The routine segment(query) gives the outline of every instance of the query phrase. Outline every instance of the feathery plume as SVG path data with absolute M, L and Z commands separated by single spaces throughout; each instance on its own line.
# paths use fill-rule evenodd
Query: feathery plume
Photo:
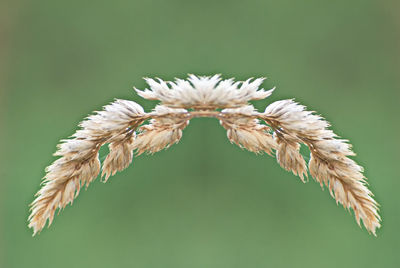
M 141 106 L 132 101 L 117 100 L 100 111 L 90 116 L 80 124 L 80 128 L 69 140 L 62 140 L 55 155 L 61 157 L 48 167 L 40 189 L 31 205 L 31 213 L 29 217 L 29 226 L 35 234 L 41 231 L 46 223 L 51 224 L 56 210 L 63 208 L 77 197 L 82 186 L 88 186 L 98 175 L 101 169 L 98 153 L 101 146 L 108 144 L 109 152 L 102 166 L 102 175 L 105 181 L 117 172 L 127 168 L 132 161 L 134 154 L 148 153 L 152 154 L 179 142 L 182 136 L 182 132 L 192 118 L 203 117 L 212 117 L 218 119 L 227 132 L 228 139 L 242 148 L 258 154 L 266 153 L 272 156 L 275 152 L 278 163 L 285 169 L 299 176 L 304 183 L 308 168 L 311 175 L 322 187 L 327 186 L 333 198 L 347 209 L 353 209 L 358 225 L 362 221 L 367 230 L 376 236 L 376 229 L 380 227 L 380 217 L 378 213 L 378 205 L 367 186 L 362 167 L 348 157 L 355 156 L 347 140 L 340 139 L 327 127 L 331 126 L 320 116 L 306 110 L 305 107 L 291 100 L 278 101 L 268 105 L 263 113 L 257 112 L 248 101 L 268 98 L 274 89 L 268 90 L 259 89 L 262 82 L 262 78 L 236 82 L 232 79 L 222 80 L 219 75 L 208 77 L 199 77 L 191 74 L 187 80 L 177 79 L 173 82 L 166 82 L 162 80 L 145 79 L 150 88 L 143 91 L 135 89 L 140 96 L 146 99 L 161 101 L 152 112 L 146 113 Z M 307 145 L 310 150 L 310 160 L 307 164 L 300 153 L 301 144 Z
M 309 165 L 310 174 L 321 184 L 321 188 L 325 184 L 334 198 L 347 209 L 352 208 L 354 212 L 358 225 L 361 218 L 366 229 L 376 235 L 376 228 L 380 227 L 380 218 L 376 201 L 372 198 L 372 194 L 366 186 L 366 179 L 362 173 L 364 169 L 354 161 L 347 157 L 356 155 L 351 151 L 351 147 L 346 140 L 338 139 L 335 133 L 327 128 L 330 125 L 321 117 L 305 110 L 305 106 L 300 105 L 292 100 L 281 100 L 273 103 L 267 107 L 264 113 L 260 116 L 276 130 L 276 136 L 284 143 L 303 143 L 309 147 L 311 154 Z M 287 169 L 292 169 L 294 173 L 305 172 L 306 168 L 304 160 L 301 158 L 300 168 L 296 168 L 297 163 L 290 163 L 286 160 L 281 165 Z M 278 156 L 282 153 L 278 150 Z M 292 156 L 297 153 L 291 152 Z
M 271 128 L 265 125 L 260 125 L 260 120 L 256 119 L 252 116 L 256 112 L 252 104 L 241 108 L 227 109 L 222 110 L 223 117 L 220 118 L 220 123 L 227 131 L 227 136 L 230 141 L 238 145 L 239 147 L 244 148 L 251 152 L 258 154 L 265 153 L 271 155 L 273 150 L 277 150 L 277 145 L 273 137 L 270 132 Z
M 151 119 L 149 125 L 145 125 L 140 128 L 140 133 L 135 140 L 131 149 L 135 149 L 139 155 L 145 152 L 152 154 L 170 146 L 180 140 L 182 136 L 182 130 L 188 125 L 189 121 L 187 118 L 187 110 L 183 109 L 174 109 L 160 105 L 155 108 L 154 113 L 155 119 Z
M 178 79 L 174 82 L 165 82 L 158 78 L 158 82 L 147 77 L 146 82 L 150 85 L 150 90 L 148 89 L 141 91 L 135 88 L 140 97 L 151 100 L 158 100 L 165 106 L 176 108 L 206 109 L 227 108 L 240 107 L 248 104 L 248 101 L 253 100 L 264 99 L 272 94 L 273 89 L 266 91 L 259 88 L 264 79 L 260 78 L 253 80 L 249 79 L 243 82 L 236 82 L 232 79 L 222 80 L 218 74 L 211 77 L 198 77 L 194 75 L 189 75 L 188 81 Z
M 86 187 L 96 178 L 100 171 L 100 162 L 98 158 L 98 152 L 101 146 L 107 142 L 111 143 L 111 155 L 116 156 L 115 149 L 117 146 L 114 144 L 130 137 L 132 132 L 128 129 L 138 124 L 145 119 L 145 114 L 141 106 L 131 101 L 122 100 L 118 100 L 113 103 L 104 107 L 104 110 L 94 115 L 90 116 L 84 121 L 80 125 L 82 129 L 78 130 L 69 140 L 62 140 L 62 142 L 58 147 L 58 151 L 53 155 L 61 157 L 46 169 L 47 173 L 43 180 L 42 187 L 36 195 L 37 196 L 31 206 L 31 213 L 29 217 L 29 227 L 34 229 L 34 235 L 43 228 L 47 220 L 49 220 L 49 226 L 52 222 L 56 208 L 62 209 L 74 200 L 79 193 L 81 186 L 86 185 Z M 112 159 L 108 158 L 106 162 L 117 162 L 120 167 L 119 159 Z

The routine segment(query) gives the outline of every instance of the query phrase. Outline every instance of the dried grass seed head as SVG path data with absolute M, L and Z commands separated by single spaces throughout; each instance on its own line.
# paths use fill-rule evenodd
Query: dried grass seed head
M 327 128 L 331 125 L 320 116 L 315 114 L 292 100 L 277 101 L 267 106 L 263 113 L 256 111 L 249 101 L 267 98 L 272 93 L 273 89 L 266 91 L 259 88 L 263 81 L 262 78 L 236 82 L 232 79 L 223 80 L 218 74 L 210 77 L 190 75 L 187 80 L 177 79 L 173 82 L 168 82 L 146 78 L 150 88 L 143 91 L 135 89 L 142 98 L 161 101 L 152 112 L 146 113 L 140 105 L 132 101 L 118 100 L 108 105 L 101 111 L 89 116 L 79 125 L 80 127 L 70 139 L 62 140 L 55 155 L 60 157 L 46 169 L 41 188 L 31 206 L 31 213 L 29 217 L 29 226 L 35 234 L 41 231 L 47 222 L 51 225 L 56 210 L 63 208 L 77 197 L 82 186 L 87 186 L 99 175 L 101 168 L 98 153 L 101 146 L 108 144 L 110 150 L 102 166 L 102 175 L 106 180 L 117 172 L 127 168 L 132 161 L 135 151 L 137 156 L 145 152 L 152 154 L 170 146 L 181 139 L 183 130 L 189 123 L 190 119 L 198 117 L 215 117 L 227 131 L 228 139 L 242 148 L 258 153 L 276 154 L 277 161 L 283 168 L 296 174 L 304 181 L 308 170 L 313 178 L 323 186 L 327 187 L 335 200 L 346 208 L 353 210 L 358 224 L 362 221 L 368 231 L 376 235 L 376 229 L 380 227 L 380 217 L 378 213 L 378 205 L 367 186 L 362 167 L 348 156 L 355 156 L 347 140 L 339 139 L 333 131 Z M 299 151 L 301 143 L 310 148 L 310 162 L 306 163 Z

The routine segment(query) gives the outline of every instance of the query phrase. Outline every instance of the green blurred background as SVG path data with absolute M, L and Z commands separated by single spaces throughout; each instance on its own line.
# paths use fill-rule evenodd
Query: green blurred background
M 1 2 L 0 71 L 1 161 L 0 267 L 7 267 L 232 267 L 400 267 L 400 224 L 398 163 L 399 159 L 399 108 L 400 26 L 398 1 L 367 0 L 259 1 L 164 1 L 158 0 L 136 1 L 18 1 Z M 169 80 L 175 77 L 186 77 L 187 73 L 206 75 L 221 73 L 226 78 L 244 79 L 254 76 L 268 76 L 264 87 L 278 86 L 271 98 L 253 103 L 259 109 L 278 99 L 293 98 L 324 115 L 333 124 L 335 132 L 351 140 L 358 155 L 355 159 L 365 167 L 370 186 L 381 206 L 383 225 L 376 238 L 357 226 L 355 220 L 312 180 L 307 184 L 280 168 L 272 157 L 254 155 L 230 144 L 223 129 L 212 119 L 193 119 L 179 144 L 152 156 L 138 157 L 130 167 L 103 184 L 98 179 L 56 218 L 51 228 L 34 237 L 27 227 L 28 208 L 44 174 L 44 168 L 54 160 L 52 155 L 59 140 L 72 134 L 78 123 L 88 114 L 117 98 L 135 100 L 150 111 L 157 103 L 142 100 L 133 92 L 132 87 L 145 88 L 143 76 L 156 76 Z

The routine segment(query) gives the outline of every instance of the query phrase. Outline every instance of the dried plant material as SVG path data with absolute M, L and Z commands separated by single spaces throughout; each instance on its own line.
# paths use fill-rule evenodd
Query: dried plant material
M 307 176 L 307 166 L 305 161 L 300 153 L 300 144 L 293 142 L 292 143 L 278 138 L 278 147 L 276 151 L 276 156 L 277 160 L 281 167 L 291 172 L 295 175 L 299 176 L 304 183 L 305 181 L 304 176 L 308 177 Z
M 266 99 L 271 94 L 273 89 L 267 91 L 259 88 L 264 79 L 252 79 L 242 82 L 236 82 L 232 79 L 223 80 L 217 75 L 210 77 L 201 77 L 190 75 L 188 80 L 176 79 L 174 83 L 161 80 L 145 79 L 151 88 L 143 91 L 135 89 L 142 98 L 161 101 L 152 112 L 146 114 L 141 106 L 132 101 L 118 100 L 88 118 L 80 124 L 81 128 L 68 140 L 63 140 L 55 154 L 61 157 L 47 168 L 42 186 L 31 206 L 31 214 L 29 218 L 29 226 L 35 234 L 43 229 L 47 221 L 51 224 L 56 210 L 63 208 L 77 197 L 82 186 L 88 186 L 100 173 L 100 164 L 98 153 L 101 146 L 108 144 L 110 150 L 103 164 L 102 175 L 106 181 L 111 176 L 129 166 L 134 154 L 148 153 L 152 154 L 179 142 L 182 136 L 182 132 L 192 118 L 203 117 L 212 117 L 218 119 L 227 132 L 228 139 L 240 147 L 258 154 L 266 153 L 271 155 L 275 152 L 278 163 L 285 169 L 299 176 L 304 183 L 308 168 L 312 177 L 323 187 L 327 186 L 333 198 L 347 209 L 353 209 L 358 225 L 362 221 L 367 230 L 375 235 L 381 219 L 378 213 L 378 205 L 367 186 L 362 167 L 348 157 L 355 155 L 346 140 L 340 139 L 328 128 L 329 124 L 322 118 L 292 100 L 277 101 L 267 106 L 263 113 L 258 112 L 248 102 L 252 100 Z M 300 152 L 301 143 L 309 147 L 311 156 L 308 166 Z
M 133 157 L 133 151 L 131 147 L 134 137 L 130 136 L 130 137 L 126 139 L 122 139 L 119 141 L 113 142 L 109 144 L 109 153 L 106 158 L 103 164 L 102 173 L 102 177 L 106 177 L 104 179 L 105 183 L 111 175 L 112 177 L 117 171 L 121 171 L 128 167 L 132 161 Z
M 145 152 L 152 154 L 170 146 L 180 140 L 182 136 L 182 131 L 189 123 L 187 116 L 188 111 L 184 109 L 176 109 L 160 105 L 155 108 L 153 115 L 155 119 L 151 119 L 149 124 L 139 128 L 140 133 L 135 140 L 132 146 L 132 149 L 137 151 L 138 156 L 139 155 Z
M 205 109 L 228 108 L 240 107 L 248 104 L 248 101 L 253 100 L 263 99 L 271 95 L 273 90 L 266 91 L 258 89 L 264 79 L 260 78 L 253 81 L 250 79 L 244 82 L 236 82 L 232 79 L 222 80 L 218 74 L 211 77 L 198 77 L 194 75 L 190 75 L 187 81 L 178 79 L 174 82 L 165 82 L 159 78 L 157 83 L 155 80 L 147 78 L 146 81 L 150 86 L 150 90 L 147 89 L 143 91 L 135 89 L 141 97 L 151 100 L 159 100 L 163 105 L 174 108 Z
M 338 139 L 336 135 L 330 130 L 326 128 L 330 125 L 323 118 L 308 111 L 306 111 L 304 106 L 298 104 L 291 100 L 278 101 L 269 105 L 261 116 L 264 120 L 274 128 L 279 139 L 288 143 L 294 142 L 306 144 L 309 147 L 311 154 L 309 165 L 310 174 L 322 185 L 327 185 L 332 196 L 347 209 L 352 208 L 355 214 L 357 222 L 360 226 L 360 220 L 361 218 L 366 229 L 376 235 L 376 228 L 380 228 L 380 219 L 376 201 L 372 198 L 372 194 L 366 186 L 366 179 L 362 173 L 363 168 L 348 157 L 356 155 L 351 151 L 351 147 L 346 140 Z M 296 170 L 296 164 L 287 165 L 287 161 L 282 167 Z M 278 156 L 282 153 L 278 150 Z M 306 167 L 301 167 L 301 170 Z
M 31 214 L 29 217 L 29 227 L 34 229 L 34 234 L 42 229 L 49 219 L 49 226 L 53 220 L 54 214 L 57 208 L 61 209 L 65 207 L 68 203 L 72 203 L 74 199 L 79 193 L 81 186 L 86 185 L 86 187 L 97 177 L 100 171 L 100 162 L 98 158 L 98 152 L 101 146 L 106 143 L 111 143 L 112 150 L 110 154 L 116 156 L 115 149 L 116 147 L 115 142 L 122 141 L 131 137 L 133 132 L 127 129 L 140 125 L 144 121 L 147 116 L 144 112 L 141 106 L 133 102 L 124 100 L 118 100 L 113 103 L 104 107 L 104 110 L 94 115 L 90 116 L 80 124 L 81 129 L 76 132 L 70 140 L 62 140 L 62 142 L 58 147 L 58 151 L 53 155 L 62 156 L 46 169 L 47 173 L 43 180 L 41 188 L 31 206 Z M 105 164 L 106 170 L 120 170 L 121 167 L 120 160 L 112 159 L 108 158 Z M 117 165 L 112 168 L 107 167 L 110 165 Z
M 247 150 L 258 154 L 265 153 L 271 155 L 273 150 L 276 150 L 277 145 L 271 133 L 271 128 L 265 125 L 261 125 L 259 120 L 253 117 L 253 113 L 257 113 L 252 105 L 247 105 L 247 106 L 240 108 L 222 110 L 221 114 L 220 123 L 227 131 L 227 136 L 230 141 Z

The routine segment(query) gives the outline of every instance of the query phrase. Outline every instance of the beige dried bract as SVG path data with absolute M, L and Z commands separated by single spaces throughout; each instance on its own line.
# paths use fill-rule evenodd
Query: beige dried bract
M 355 156 L 346 140 L 340 139 L 328 128 L 329 124 L 322 118 L 292 100 L 284 100 L 271 103 L 262 114 L 256 111 L 249 101 L 267 98 L 273 90 L 258 89 L 264 79 L 252 79 L 242 82 L 236 82 L 232 79 L 223 80 L 217 75 L 210 77 L 201 77 L 190 75 L 188 80 L 177 79 L 173 82 L 165 82 L 161 80 L 145 79 L 151 88 L 143 91 L 135 89 L 142 98 L 157 100 L 161 102 L 151 113 L 145 113 L 142 107 L 135 102 L 124 100 L 117 100 L 100 111 L 90 116 L 80 124 L 80 128 L 69 140 L 62 140 L 55 155 L 61 157 L 48 167 L 41 188 L 31 206 L 31 213 L 29 217 L 29 225 L 35 234 L 44 228 L 47 221 L 51 224 L 56 210 L 63 208 L 77 197 L 82 186 L 88 186 L 100 173 L 101 165 L 97 155 L 101 146 L 108 144 L 109 152 L 102 166 L 102 175 L 105 181 L 117 172 L 127 168 L 131 162 L 134 154 L 155 153 L 176 143 L 181 139 L 183 130 L 189 123 L 190 119 L 200 117 L 212 117 L 218 119 L 227 132 L 228 139 L 242 148 L 258 154 L 266 153 L 271 155 L 275 152 L 278 163 L 285 169 L 294 173 L 304 182 L 309 170 L 312 177 L 323 186 L 327 186 L 332 196 L 347 209 L 353 209 L 358 225 L 361 220 L 368 231 L 376 235 L 376 229 L 380 227 L 380 217 L 378 213 L 378 205 L 367 187 L 362 167 L 348 156 Z M 309 147 L 311 156 L 308 165 L 300 153 L 301 143 Z
M 253 100 L 263 99 L 271 95 L 273 90 L 266 91 L 258 89 L 264 79 L 260 78 L 251 81 L 251 79 L 243 82 L 236 82 L 232 79 L 222 80 L 218 74 L 211 77 L 198 77 L 194 75 L 189 75 L 188 81 L 179 79 L 174 82 L 165 82 L 159 78 L 157 83 L 157 81 L 147 78 L 146 81 L 150 86 L 150 90 L 141 91 L 135 88 L 138 94 L 145 99 L 154 100 L 159 100 L 164 105 L 172 108 L 207 109 L 226 108 L 241 107 L 248 104 L 248 101 Z

